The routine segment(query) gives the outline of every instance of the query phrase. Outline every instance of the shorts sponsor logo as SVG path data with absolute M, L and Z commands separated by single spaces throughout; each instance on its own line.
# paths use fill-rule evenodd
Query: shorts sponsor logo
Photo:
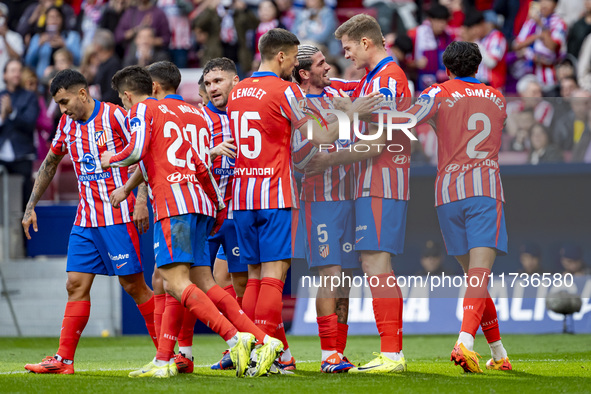
M 93 174 L 80 175 L 78 178 L 79 181 L 84 182 L 93 181 L 97 181 L 111 178 L 111 172 L 105 172 L 101 173 Z
M 239 257 L 240 255 L 240 251 L 238 246 L 237 246 L 232 249 L 232 253 L 234 256 Z
M 154 243 L 154 247 L 155 249 L 159 247 L 159 242 L 155 242 L 157 243 Z
M 326 258 L 329 254 L 329 246 L 328 244 L 324 244 L 319 246 L 319 253 L 322 258 Z
M 351 243 L 347 242 L 345 243 L 344 243 L 342 248 L 345 253 L 350 253 L 353 249 L 353 245 Z
M 365 225 L 360 225 L 356 227 L 356 232 L 360 231 L 367 230 L 367 226 Z
M 449 173 L 450 172 L 454 172 L 460 169 L 460 166 L 461 165 L 453 163 L 455 164 L 450 164 L 445 167 L 445 171 Z
M 118 261 L 122 260 L 127 259 L 130 257 L 129 254 L 119 254 L 114 256 L 109 253 L 108 252 L 109 258 L 113 261 Z

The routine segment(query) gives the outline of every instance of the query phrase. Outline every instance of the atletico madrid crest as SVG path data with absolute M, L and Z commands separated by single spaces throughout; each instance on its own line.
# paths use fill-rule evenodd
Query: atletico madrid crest
M 319 246 L 319 253 L 322 258 L 326 258 L 329 254 L 329 246 L 328 244 L 324 244 Z
M 100 130 L 95 132 L 95 140 L 97 145 L 99 146 L 103 146 L 106 144 L 107 134 L 104 130 Z

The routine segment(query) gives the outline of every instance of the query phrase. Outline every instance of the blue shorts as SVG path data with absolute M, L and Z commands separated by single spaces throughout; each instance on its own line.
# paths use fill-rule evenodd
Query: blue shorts
M 122 224 L 112 225 L 101 227 L 89 227 L 73 226 L 70 234 L 68 250 L 66 272 L 78 272 L 113 276 L 112 275 L 124 276 L 143 272 L 141 261 L 141 243 L 138 231 L 133 222 Z
M 407 201 L 402 200 L 371 197 L 363 197 L 355 200 L 355 249 L 358 251 L 383 251 L 388 252 L 394 255 L 399 255 L 403 253 L 406 227 L 407 205 Z
M 164 218 L 155 223 L 154 228 L 154 249 L 155 259 L 157 267 L 161 267 L 173 263 L 188 263 L 192 266 L 211 266 L 209 252 L 209 248 L 206 241 L 216 220 L 211 217 L 199 214 L 192 213 Z
M 305 230 L 306 252 L 306 258 L 310 268 L 314 268 L 332 265 L 339 265 L 344 269 L 354 269 L 360 267 L 358 254 L 354 251 L 355 239 L 355 230 L 354 201 L 308 202 L 302 201 L 301 215 Z
M 238 210 L 234 211 L 234 218 L 242 264 L 255 265 L 266 262 L 291 259 L 291 227 L 292 217 L 290 208 L 282 209 L 244 210 Z
M 240 250 L 238 246 L 236 232 L 233 219 L 225 219 L 219 230 L 214 236 L 210 236 L 208 240 L 210 257 L 210 263 L 212 267 L 220 247 L 223 247 L 222 252 L 225 250 L 229 252 L 223 257 L 228 263 L 228 270 L 230 273 L 237 272 L 245 272 L 249 270 L 246 264 L 241 264 L 240 255 Z
M 497 255 L 506 255 L 508 249 L 507 245 L 508 241 L 505 223 L 504 211 L 502 202 L 489 197 L 472 197 L 441 205 L 436 208 L 441 230 L 448 254 L 453 256 L 466 255 L 470 249 L 478 247 L 489 247 L 497 249 Z
M 300 213 L 300 209 L 292 208 L 292 225 L 291 234 L 292 254 L 292 258 L 297 259 L 306 259 L 306 255 L 305 248 L 306 248 L 305 241 L 304 228 Z
M 222 260 L 227 261 L 227 260 L 223 246 L 220 246 L 217 252 L 216 257 L 218 259 Z

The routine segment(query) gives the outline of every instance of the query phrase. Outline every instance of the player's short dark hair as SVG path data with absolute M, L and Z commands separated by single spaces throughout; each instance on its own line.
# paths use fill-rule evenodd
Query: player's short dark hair
M 150 96 L 152 93 L 152 80 L 150 74 L 143 67 L 137 66 L 129 66 L 119 71 L 112 77 L 112 88 L 116 91 L 120 93 L 124 91 L 128 91 L 140 95 L 146 95 Z
M 172 90 L 176 91 L 181 83 L 181 74 L 179 68 L 173 63 L 169 61 L 159 61 L 146 66 L 146 69 L 150 75 L 152 80 L 159 83 L 164 90 L 168 91 Z
M 262 60 L 271 60 L 280 52 L 286 52 L 300 44 L 300 43 L 296 35 L 284 29 L 279 28 L 275 28 L 270 30 L 261 37 L 258 44 Z
M 382 41 L 383 37 L 381 29 L 376 19 L 369 15 L 365 14 L 359 14 L 352 17 L 341 25 L 335 32 L 335 36 L 338 40 L 342 40 L 343 36 L 347 35 L 349 39 L 358 42 L 364 37 L 368 38 L 378 47 L 383 45 Z
M 219 57 L 209 60 L 205 65 L 202 76 L 206 75 L 210 72 L 215 70 L 229 72 L 237 76 L 237 71 L 236 64 L 231 59 L 224 57 Z
M 470 76 L 476 73 L 481 62 L 482 58 L 478 45 L 474 43 L 462 41 L 455 41 L 448 45 L 443 54 L 442 58 L 444 66 L 452 73 L 458 77 L 465 77 Z
M 50 92 L 51 96 L 55 96 L 59 90 L 63 89 L 67 90 L 73 87 L 83 87 L 84 89 L 88 89 L 88 84 L 86 78 L 78 71 L 70 69 L 64 69 L 66 70 L 59 71 L 53 79 L 50 86 Z
M 451 17 L 450 12 L 447 7 L 444 6 L 438 3 L 434 3 L 431 7 L 427 9 L 426 14 L 429 18 L 433 19 L 442 20 L 446 20 L 446 21 Z
M 298 48 L 298 52 L 297 57 L 298 61 L 298 65 L 294 67 L 293 76 L 297 83 L 300 84 L 302 81 L 299 72 L 300 70 L 304 70 L 309 71 L 313 63 L 312 58 L 313 55 L 320 51 L 320 49 L 312 45 L 300 45 Z
M 468 27 L 472 27 L 477 25 L 485 21 L 483 13 L 477 10 L 473 9 L 465 15 L 465 20 L 464 18 L 463 26 Z
M 412 53 L 414 49 L 414 46 L 412 40 L 409 36 L 405 35 L 401 35 L 401 36 L 396 37 L 393 46 L 396 47 L 406 55 Z

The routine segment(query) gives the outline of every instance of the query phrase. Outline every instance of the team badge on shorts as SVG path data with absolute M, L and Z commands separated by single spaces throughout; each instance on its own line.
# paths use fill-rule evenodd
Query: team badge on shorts
M 324 244 L 319 246 L 319 253 L 322 258 L 326 258 L 329 254 L 329 246 L 328 244 Z

